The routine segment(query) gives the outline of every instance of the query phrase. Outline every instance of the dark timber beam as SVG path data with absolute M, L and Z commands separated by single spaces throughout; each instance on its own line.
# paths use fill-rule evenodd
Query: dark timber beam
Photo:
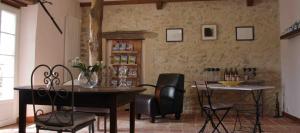
M 247 0 L 247 6 L 253 6 L 254 4 L 254 0 Z
M 163 8 L 164 4 L 165 3 L 161 0 L 158 0 L 158 2 L 156 2 L 156 6 L 158 10 Z
M 24 1 L 20 0 L 12 0 L 17 3 L 22 7 L 25 6 L 27 6 L 27 5 Z
M 118 0 L 120 1 L 104 1 L 104 5 L 119 5 L 134 4 L 141 4 L 154 3 L 158 1 L 156 0 L 125 0 L 127 1 L 123 0 Z
M 37 3 L 37 0 L 1 0 L 1 2 L 14 7 L 16 8 L 25 7 L 25 6 Z
M 13 0 L 1 0 L 2 3 L 9 5 L 16 8 L 19 8 L 23 6 L 27 6 L 28 5 L 24 5 L 21 3 L 17 2 Z
M 37 0 L 13 0 L 19 3 L 21 3 L 25 5 L 31 5 L 37 3 Z
M 183 2 L 198 1 L 222 1 L 220 0 L 125 0 L 127 1 L 123 0 L 119 0 L 117 1 L 104 1 L 103 5 L 121 5 L 136 4 L 144 4 L 155 3 L 159 5 L 161 4 L 162 1 L 162 5 L 163 5 L 168 2 Z M 80 6 L 83 7 L 91 6 L 91 3 L 90 2 L 86 2 L 84 3 L 80 3 Z M 158 3 L 159 2 L 161 3 Z

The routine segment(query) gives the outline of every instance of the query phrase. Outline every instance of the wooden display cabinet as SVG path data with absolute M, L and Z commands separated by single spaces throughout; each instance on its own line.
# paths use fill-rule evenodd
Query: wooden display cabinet
M 118 77 L 119 73 L 119 69 L 121 66 L 125 66 L 128 68 L 127 75 L 127 85 L 132 86 L 136 86 L 142 83 L 142 40 L 136 39 L 108 39 L 107 42 L 107 54 L 106 52 L 107 58 L 107 63 L 114 68 L 115 71 L 112 73 L 111 77 L 107 83 L 111 86 L 115 86 L 119 85 L 120 78 Z

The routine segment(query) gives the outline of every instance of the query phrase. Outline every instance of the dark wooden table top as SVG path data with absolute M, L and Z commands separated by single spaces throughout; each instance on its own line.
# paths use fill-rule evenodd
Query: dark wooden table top
M 84 88 L 80 86 L 76 85 L 74 85 L 74 93 L 100 93 L 104 94 L 122 93 L 139 92 L 145 91 L 147 89 L 140 87 L 122 87 L 124 88 L 116 87 L 117 88 L 109 87 L 102 87 L 88 88 Z M 31 91 L 31 86 L 18 86 L 13 88 L 16 90 L 21 91 Z M 57 91 L 59 87 L 60 88 L 64 89 L 66 91 L 71 91 L 71 85 L 65 85 L 63 86 L 57 86 L 56 89 Z M 35 85 L 33 89 L 44 88 L 47 86 L 43 85 Z

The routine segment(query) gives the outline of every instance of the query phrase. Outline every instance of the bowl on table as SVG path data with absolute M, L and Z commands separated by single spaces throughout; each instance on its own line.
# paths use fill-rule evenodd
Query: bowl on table
M 244 81 L 219 81 L 219 83 L 225 86 L 231 86 L 229 87 L 236 86 L 240 85 L 240 84 Z

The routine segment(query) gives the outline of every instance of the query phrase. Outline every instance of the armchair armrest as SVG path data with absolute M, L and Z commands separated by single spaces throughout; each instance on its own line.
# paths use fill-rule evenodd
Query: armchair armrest
M 147 86 L 151 87 L 156 88 L 157 86 L 149 84 L 142 84 L 138 85 L 138 87 Z
M 176 88 L 176 86 L 170 85 L 164 85 L 166 86 L 162 86 L 161 88 L 165 88 L 170 87 Z M 185 93 L 185 90 L 181 90 L 177 89 L 175 90 L 178 91 L 182 93 Z

